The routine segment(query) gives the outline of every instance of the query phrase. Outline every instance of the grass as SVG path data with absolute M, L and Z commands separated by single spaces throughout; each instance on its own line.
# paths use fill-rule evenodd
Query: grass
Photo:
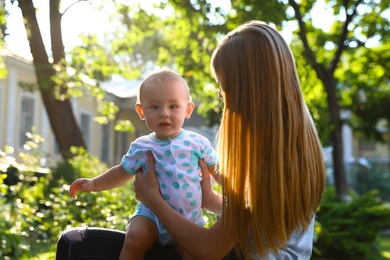
M 381 256 L 384 257 L 379 259 L 390 259 L 390 237 L 389 235 L 385 236 L 386 235 L 381 235 L 380 240 L 381 252 Z
M 50 252 L 46 253 L 40 254 L 35 257 L 29 258 L 29 260 L 51 260 L 55 259 L 56 255 L 55 257 L 55 252 Z
M 365 259 L 370 260 L 389 260 L 390 258 L 390 235 L 380 235 L 379 240 L 380 250 L 381 248 L 380 254 L 381 254 L 380 256 L 376 256 L 368 257 Z

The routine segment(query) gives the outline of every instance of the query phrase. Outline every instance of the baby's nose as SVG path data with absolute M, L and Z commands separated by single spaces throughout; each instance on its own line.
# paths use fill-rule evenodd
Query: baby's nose
M 169 110 L 166 108 L 162 108 L 160 112 L 160 116 L 163 117 L 168 117 L 169 115 Z

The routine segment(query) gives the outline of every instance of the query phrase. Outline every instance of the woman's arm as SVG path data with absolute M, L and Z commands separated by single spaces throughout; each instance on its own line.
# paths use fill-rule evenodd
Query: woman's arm
M 197 259 L 221 259 L 228 253 L 237 241 L 234 239 L 229 230 L 222 230 L 223 215 L 211 228 L 205 228 L 200 226 L 185 218 L 175 211 L 165 202 L 160 193 L 158 181 L 155 174 L 154 159 L 152 154 L 148 152 L 148 169 L 146 173 L 137 173 L 134 185 L 137 199 L 148 205 L 149 207 L 164 225 L 177 242 L 190 254 Z M 231 239 L 227 244 L 223 243 L 222 237 Z M 213 195 L 213 200 L 211 196 L 209 201 L 214 201 L 215 198 L 221 198 Z M 206 183 L 205 179 L 202 180 Z

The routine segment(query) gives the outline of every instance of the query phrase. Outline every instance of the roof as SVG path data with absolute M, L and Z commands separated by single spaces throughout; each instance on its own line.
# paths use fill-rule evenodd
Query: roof
M 104 82 L 100 84 L 102 89 L 109 93 L 121 98 L 125 98 L 136 97 L 138 94 L 139 89 L 142 82 L 142 80 L 128 80 L 120 78 L 107 82 Z

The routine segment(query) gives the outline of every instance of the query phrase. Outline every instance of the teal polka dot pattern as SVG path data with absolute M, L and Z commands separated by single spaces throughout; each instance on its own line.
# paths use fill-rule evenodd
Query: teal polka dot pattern
M 163 168 L 165 168 L 167 165 L 168 164 L 162 161 L 161 160 L 158 164 Z
M 176 189 L 179 189 L 180 188 L 180 184 L 176 182 L 172 182 L 172 186 Z
M 147 165 L 147 158 L 146 153 L 152 150 L 155 160 L 156 175 L 160 184 L 160 189 L 162 196 L 170 206 L 182 215 L 194 222 L 204 226 L 205 222 L 202 216 L 201 203 L 202 196 L 200 182 L 203 179 L 199 176 L 200 170 L 198 162 L 201 158 L 209 166 L 217 163 L 217 156 L 208 139 L 194 132 L 183 130 L 179 136 L 171 139 L 160 140 L 155 138 L 152 134 L 140 137 L 132 143 L 127 154 L 123 156 L 121 164 L 129 174 L 135 174 L 140 168 L 146 173 Z M 168 243 L 172 238 L 164 227 L 146 205 L 140 203 L 133 215 L 140 215 L 145 216 L 151 219 L 155 222 L 159 232 L 159 237 L 161 244 Z

